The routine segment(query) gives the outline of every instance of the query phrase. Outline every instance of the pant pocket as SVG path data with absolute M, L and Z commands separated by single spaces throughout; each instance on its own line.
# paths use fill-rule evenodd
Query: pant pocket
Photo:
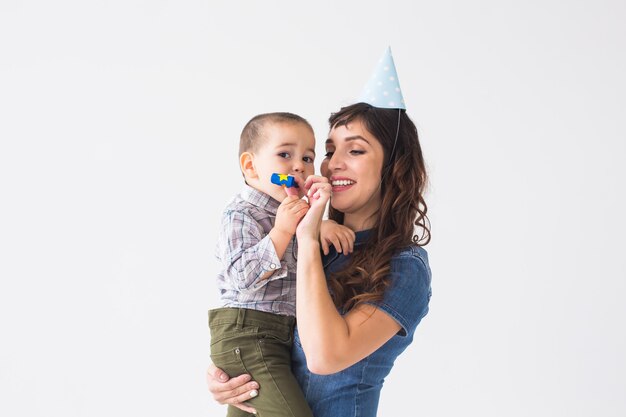
M 213 363 L 225 372 L 232 378 L 240 375 L 249 373 L 245 366 L 241 357 L 242 353 L 240 347 L 232 347 L 234 348 L 218 353 L 214 353 L 212 352 L 210 356 Z

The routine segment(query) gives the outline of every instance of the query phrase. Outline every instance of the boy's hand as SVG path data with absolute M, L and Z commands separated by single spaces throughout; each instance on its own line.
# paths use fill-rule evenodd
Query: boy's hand
M 291 238 L 295 233 L 297 225 L 307 212 L 309 208 L 307 202 L 301 199 L 296 195 L 288 195 L 282 202 L 278 208 L 274 228 L 278 231 L 286 235 L 288 234 Z
M 332 220 L 324 220 L 321 225 L 320 234 L 320 240 L 323 252 L 326 256 L 329 252 L 329 245 L 332 244 L 338 253 L 343 252 L 344 256 L 353 252 L 353 247 L 355 239 L 355 233 L 349 228 L 339 224 Z

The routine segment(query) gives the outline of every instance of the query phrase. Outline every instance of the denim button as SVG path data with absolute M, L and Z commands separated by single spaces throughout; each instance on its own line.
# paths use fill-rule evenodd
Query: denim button
M 240 354 L 240 350 L 241 349 L 237 348 L 236 347 L 235 352 L 238 356 Z

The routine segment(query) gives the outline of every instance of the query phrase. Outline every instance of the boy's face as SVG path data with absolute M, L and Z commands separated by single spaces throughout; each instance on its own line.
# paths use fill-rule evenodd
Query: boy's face
M 257 151 L 250 155 L 252 170 L 243 167 L 248 184 L 256 189 L 269 195 L 280 202 L 287 196 L 282 187 L 271 183 L 271 173 L 288 174 L 304 180 L 310 175 L 314 174 L 315 138 L 309 127 L 301 123 L 267 123 L 263 128 L 261 143 Z M 299 190 L 300 197 L 304 196 L 304 190 Z

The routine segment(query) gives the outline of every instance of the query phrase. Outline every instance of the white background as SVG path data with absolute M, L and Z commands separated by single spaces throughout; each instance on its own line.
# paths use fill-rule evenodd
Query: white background
M 206 310 L 216 304 L 213 251 L 220 210 L 242 183 L 237 168 L 237 140 L 243 124 L 257 112 L 292 111 L 307 117 L 315 127 L 320 162 L 328 113 L 354 101 L 386 46 L 391 44 L 408 111 L 417 124 L 430 173 L 429 210 L 434 238 L 428 247 L 434 279 L 431 312 L 418 328 L 414 344 L 399 358 L 382 391 L 380 416 L 626 416 L 626 280 L 624 183 L 626 179 L 626 4 L 621 1 L 347 1 L 343 2 L 233 1 L 25 1 L 1 0 L 0 19 L 0 416 L 221 416 L 226 412 L 207 395 L 203 374 L 208 361 Z

